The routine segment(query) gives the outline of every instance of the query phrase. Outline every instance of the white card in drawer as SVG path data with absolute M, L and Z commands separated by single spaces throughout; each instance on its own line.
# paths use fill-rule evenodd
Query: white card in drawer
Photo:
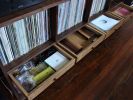
M 55 53 L 46 59 L 45 62 L 50 66 L 57 71 L 58 70 L 62 67 L 69 61 L 65 56 L 58 52 L 55 52 Z

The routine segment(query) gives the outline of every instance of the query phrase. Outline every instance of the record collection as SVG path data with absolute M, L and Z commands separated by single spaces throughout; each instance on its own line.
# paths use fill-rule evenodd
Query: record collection
M 92 16 L 97 13 L 103 10 L 106 2 L 106 0 L 93 0 L 92 6 L 91 9 L 90 16 Z
M 85 4 L 85 0 L 71 0 L 67 2 L 59 5 L 58 12 L 58 34 L 60 34 L 66 30 L 81 22 L 82 22 L 83 15 Z
M 84 57 L 98 45 L 108 37 L 115 30 L 122 25 L 124 19 L 117 17 L 117 16 L 107 12 L 102 14 L 96 18 L 87 22 L 82 27 L 66 37 L 57 41 L 55 39 L 53 44 L 44 49 L 40 47 L 41 51 L 36 55 L 31 52 L 32 56 L 28 57 L 28 60 L 24 62 L 23 61 L 20 63 L 15 61 L 10 65 L 16 64 L 12 69 L 7 72 L 7 75 L 9 75 L 12 81 L 13 86 L 17 90 L 18 94 L 22 92 L 29 100 L 33 99 L 46 89 L 50 85 L 54 82 L 74 65 Z M 48 10 L 44 10 L 35 14 L 14 22 L 6 26 L 0 27 L 0 59 L 3 64 L 4 65 L 8 64 L 12 61 L 27 53 L 34 48 L 46 42 L 50 39 L 50 29 L 53 29 L 51 22 L 49 26 L 49 20 L 54 17 L 48 16 L 52 13 L 49 14 Z M 87 0 L 67 0 L 66 2 L 58 5 L 58 11 L 55 6 L 53 11 L 57 11 L 58 15 L 58 25 L 56 22 L 52 24 L 57 24 L 58 35 L 82 22 L 86 1 Z M 103 10 L 107 0 L 93 0 L 90 15 L 91 16 Z M 122 16 L 126 16 L 131 14 L 130 10 L 120 7 L 113 12 Z M 27 57 L 29 55 L 25 55 L 22 59 Z M 56 32 L 51 35 L 57 35 Z M 34 52 L 38 53 L 35 50 Z M 53 14 L 57 15 L 56 13 Z M 38 47 L 37 50 L 38 52 Z
M 47 10 L 43 11 L 42 11 L 33 15 L 17 21 L 12 23 L 12 24 L 5 26 L 0 28 L 0 58 L 2 62 L 4 65 L 7 64 L 13 60 L 28 52 L 28 51 L 45 42 L 48 40 L 49 40 L 48 23 L 48 14 Z

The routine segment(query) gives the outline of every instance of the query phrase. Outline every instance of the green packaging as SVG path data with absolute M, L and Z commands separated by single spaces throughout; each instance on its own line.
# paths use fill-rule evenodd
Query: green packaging
M 34 75 L 33 79 L 36 83 L 37 84 L 38 84 L 45 80 L 49 77 L 54 73 L 56 72 L 50 67 L 48 67 L 41 72 L 35 76 Z

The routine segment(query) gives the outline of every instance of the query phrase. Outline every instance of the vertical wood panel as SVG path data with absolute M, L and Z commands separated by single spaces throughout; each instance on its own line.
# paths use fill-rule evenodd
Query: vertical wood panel
M 57 36 L 58 22 L 58 6 L 56 6 L 54 7 L 49 9 L 49 23 L 50 29 L 49 27 L 50 36 L 53 41 L 56 41 L 57 40 Z
M 107 11 L 110 7 L 112 0 L 106 0 L 105 7 L 104 6 L 104 11 Z
M 89 17 L 92 5 L 93 1 L 94 0 L 86 0 L 85 9 L 84 9 L 83 22 L 88 22 Z

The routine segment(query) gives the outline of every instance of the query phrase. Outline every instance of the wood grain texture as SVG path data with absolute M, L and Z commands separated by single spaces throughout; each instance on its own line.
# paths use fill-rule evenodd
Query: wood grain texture
M 133 33 L 132 29 L 133 23 L 133 19 L 130 19 L 124 26 L 115 32 L 111 37 L 107 39 L 82 60 L 76 64 L 73 68 L 59 79 L 56 82 L 40 95 L 35 99 L 37 100 L 132 100 L 133 98 L 132 92 L 133 88 L 132 89 L 133 79 Z
M 78 62 L 83 58 L 91 51 L 99 44 L 105 39 L 105 35 L 100 32 L 99 33 L 96 29 L 90 28 L 87 24 L 85 27 L 89 28 L 87 29 L 88 31 L 84 33 L 79 30 L 76 32 L 72 34 L 71 34 L 62 41 L 58 42 L 58 45 L 64 49 L 64 50 L 68 52 L 76 58 L 76 62 Z M 80 37 L 79 39 L 75 39 L 77 38 L 72 36 L 75 35 L 77 36 L 78 34 Z M 89 35 L 90 31 L 92 35 L 93 34 L 91 37 L 91 38 L 87 36 L 88 33 Z M 74 45 L 75 45 L 75 48 L 79 48 L 75 50 L 71 47 Z M 70 42 L 66 43 L 68 42 L 67 41 L 72 41 Z M 85 44 L 81 46 L 81 45 L 83 43 L 83 44 Z M 86 35 L 84 35 L 85 33 Z M 97 33 L 97 37 L 96 35 Z M 66 41 L 64 41 L 65 39 Z M 81 42 L 82 42 L 81 44 L 80 42 Z M 72 43 L 73 45 L 71 45 Z

